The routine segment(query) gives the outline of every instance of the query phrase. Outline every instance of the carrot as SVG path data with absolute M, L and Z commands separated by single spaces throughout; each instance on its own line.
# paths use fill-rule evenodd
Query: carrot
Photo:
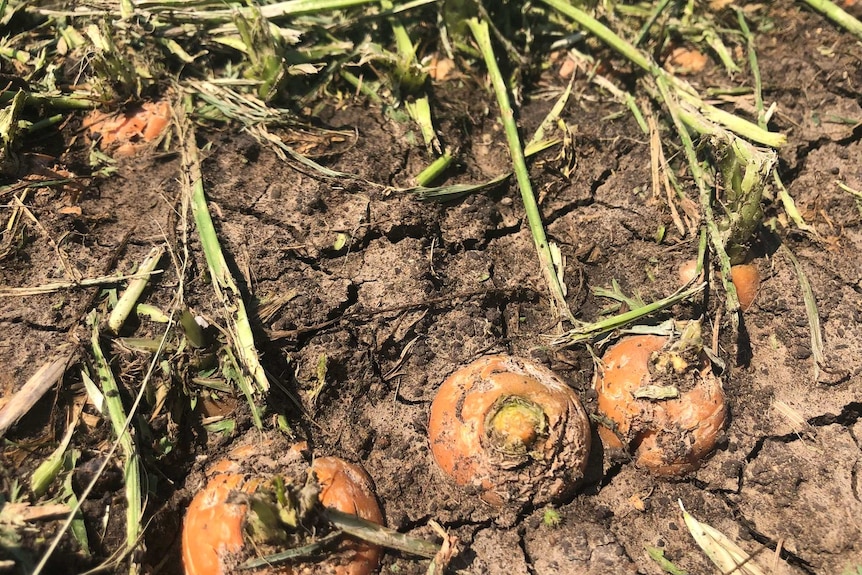
M 169 123 L 171 112 L 170 104 L 166 101 L 147 102 L 125 113 L 117 113 L 109 114 L 94 109 L 85 117 L 82 126 L 87 129 L 91 138 L 98 139 L 99 147 L 104 151 L 112 150 L 116 156 L 130 156 L 144 149 L 146 143 L 154 141 L 164 133 Z
M 204 489 L 196 494 L 186 512 L 182 535 L 182 556 L 186 575 L 225 575 L 236 572 L 245 559 L 272 545 L 282 547 L 302 545 L 301 536 L 311 530 L 312 518 L 304 518 L 301 500 L 307 488 L 298 489 L 285 480 L 286 501 L 299 501 L 299 509 L 280 507 L 274 489 L 274 477 L 257 470 L 267 466 L 255 459 L 262 459 L 269 448 L 258 445 L 247 445 L 233 451 L 229 457 L 218 462 L 210 469 L 210 476 Z M 311 463 L 311 470 L 316 477 L 320 492 L 311 491 L 322 505 L 380 524 L 384 521 L 374 493 L 373 482 L 361 467 L 334 457 L 321 457 Z M 377 569 L 382 553 L 378 546 L 355 540 L 345 540 L 320 562 L 262 567 L 252 573 L 289 575 L 310 572 L 335 575 L 368 575 Z M 275 519 L 295 514 L 299 518 L 292 534 L 289 523 Z M 278 510 L 270 517 L 256 510 Z M 245 469 L 255 469 L 254 473 L 246 473 Z M 310 523 L 304 527 L 303 521 Z
M 321 503 L 328 508 L 333 508 L 346 513 L 354 514 L 374 523 L 383 524 L 383 517 L 375 496 L 373 482 L 363 468 L 335 457 L 322 457 L 314 460 L 312 468 L 317 477 L 321 490 L 319 497 Z M 383 551 L 380 547 L 361 542 L 349 541 L 342 544 L 341 551 L 346 557 L 346 563 L 335 567 L 333 572 L 339 575 L 366 575 L 377 570 Z
M 748 310 L 753 303 L 760 288 L 760 277 L 757 267 L 751 264 L 731 266 L 731 279 L 736 289 L 740 306 L 743 311 Z
M 731 267 L 731 279 L 737 292 L 737 296 L 742 310 L 747 311 L 753 303 L 760 288 L 760 276 L 757 267 L 752 264 L 740 264 Z M 693 259 L 685 262 L 678 267 L 680 285 L 685 285 L 695 277 L 697 261 Z M 701 273 L 700 280 L 703 277 Z
M 702 357 L 702 348 L 691 349 L 690 341 L 678 346 L 663 336 L 640 335 L 625 338 L 604 353 L 602 369 L 597 371 L 594 382 L 598 397 L 598 411 L 607 423 L 599 428 L 599 434 L 606 449 L 613 450 L 626 449 L 634 452 L 636 463 L 659 476 L 678 476 L 694 470 L 715 447 L 725 423 L 727 411 L 721 382 L 713 375 L 708 360 Z
M 507 502 L 544 504 L 570 491 L 582 477 L 588 458 L 590 443 L 590 428 L 587 416 L 575 392 L 551 371 L 526 359 L 502 355 L 481 358 L 451 374 L 442 384 L 431 406 L 428 430 L 432 453 L 439 467 L 459 485 L 475 487 L 487 502 L 497 505 Z

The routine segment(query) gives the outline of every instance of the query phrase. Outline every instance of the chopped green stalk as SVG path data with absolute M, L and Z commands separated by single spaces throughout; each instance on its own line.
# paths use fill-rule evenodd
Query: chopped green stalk
M 98 327 L 99 320 L 95 312 L 91 312 L 88 323 L 93 326 L 92 344 L 95 362 L 99 373 L 99 378 L 105 391 L 104 398 L 113 425 L 121 430 L 120 435 L 104 455 L 103 460 L 90 483 L 86 486 L 61 527 L 54 536 L 31 575 L 40 575 L 68 529 L 75 528 L 76 524 L 80 526 L 80 513 L 81 501 L 85 501 L 101 475 L 112 460 L 114 454 L 118 448 L 129 454 L 129 443 L 135 456 L 127 459 L 125 478 L 127 482 L 126 491 L 127 500 L 134 500 L 136 491 L 138 504 L 127 501 L 128 508 L 126 518 L 135 520 L 134 526 L 127 525 L 127 535 L 132 528 L 140 532 L 141 493 L 139 460 L 134 451 L 134 443 L 127 430 L 131 420 L 147 389 L 155 368 L 159 364 L 161 351 L 156 353 L 141 383 L 137 394 L 131 406 L 129 415 L 117 424 L 110 412 L 111 407 L 107 405 L 109 401 L 119 401 L 115 382 L 99 345 Z M 124 553 L 131 553 L 139 543 L 139 539 L 127 537 Z M 170 322 L 162 336 L 162 349 L 163 351 L 171 327 Z M 131 561 L 129 573 L 137 573 L 139 569 L 138 562 Z M 114 386 L 114 392 L 108 393 L 111 382 Z M 137 517 L 132 517 L 136 509 L 138 513 Z M 104 385 L 108 379 L 108 388 Z M 118 409 L 123 409 L 121 402 Z
M 263 425 L 260 409 L 255 400 L 255 394 L 252 384 L 239 364 L 232 350 L 230 347 L 225 349 L 226 357 L 226 361 L 223 367 L 223 374 L 227 380 L 235 382 L 237 386 L 243 394 L 250 408 L 254 424 L 258 429 L 262 429 Z
M 18 91 L 12 100 L 0 113 L 0 172 L 14 172 L 17 162 L 15 154 L 20 144 L 20 136 L 26 132 L 19 119 L 27 98 L 23 91 Z
M 250 374 L 259 392 L 265 393 L 271 387 L 259 359 L 249 319 L 241 294 L 230 272 L 219 242 L 206 200 L 194 128 L 188 125 L 182 139 L 182 157 L 185 194 L 184 201 L 186 205 L 190 204 L 216 295 L 223 304 L 227 321 L 231 347 L 235 349 L 237 359 L 244 372 Z M 255 409 L 253 400 L 250 405 Z
M 617 280 L 612 278 L 612 286 L 610 290 L 599 287 L 593 288 L 592 293 L 598 297 L 604 297 L 618 301 L 626 305 L 630 310 L 634 310 L 643 307 L 645 304 L 640 297 L 631 297 L 626 295 L 622 290 Z
M 665 74 L 656 68 L 658 74 L 667 77 L 675 86 L 675 91 L 680 98 L 695 108 L 705 119 L 747 139 L 777 149 L 786 143 L 786 135 L 779 133 L 770 132 L 750 122 L 711 105 L 705 103 L 697 96 L 684 89 L 679 88 L 680 81 L 673 77 Z M 689 126 L 703 134 L 712 134 L 716 132 L 715 128 L 707 129 L 702 131 L 703 125 L 699 122 L 694 122 Z
M 840 181 L 836 180 L 835 183 L 840 189 L 848 193 L 858 199 L 862 199 L 862 191 L 853 188 Z
M 70 423 L 64 436 L 60 443 L 50 456 L 36 468 L 31 475 L 30 484 L 31 491 L 38 497 L 44 495 L 63 467 L 66 451 L 72 438 L 78 419 L 77 415 L 71 423 Z
M 801 0 L 805 3 L 862 40 L 862 23 L 857 19 L 829 0 Z
M 559 123 L 561 115 L 571 95 L 573 78 L 569 82 L 566 88 L 552 107 L 525 146 L 525 156 L 527 155 L 526 150 L 545 139 L 545 132 L 554 129 Z
M 378 94 L 375 88 L 376 84 L 372 82 L 367 82 L 348 71 L 344 69 L 341 69 L 338 74 L 346 81 L 359 91 L 363 95 L 376 104 L 382 103 L 382 99 Z
M 335 531 L 308 544 L 274 554 L 257 557 L 248 560 L 239 566 L 239 570 L 246 570 L 277 565 L 290 560 L 316 557 L 329 545 L 335 542 L 344 535 L 342 531 Z
M 686 571 L 678 567 L 664 556 L 664 549 L 657 547 L 647 546 L 645 549 L 652 560 L 655 561 L 662 570 L 671 575 L 687 575 Z
M 269 101 L 277 94 L 287 77 L 284 65 L 285 61 L 281 39 L 272 32 L 268 21 L 264 19 L 256 5 L 252 5 L 251 9 L 244 13 L 237 11 L 233 19 L 243 44 L 244 52 L 249 60 L 249 65 L 245 70 L 244 76 L 258 82 L 257 95 L 264 101 Z
M 682 143 L 688 165 L 699 191 L 700 202 L 707 231 L 707 235 L 714 248 L 721 267 L 723 284 L 726 293 L 728 310 L 731 314 L 734 333 L 738 330 L 739 320 L 738 312 L 740 308 L 736 290 L 731 280 L 731 264 L 724 245 L 720 231 L 714 218 L 712 208 L 713 196 L 706 184 L 705 176 L 697 157 L 691 137 L 680 118 L 678 102 L 670 93 L 665 79 L 659 76 L 655 79 L 660 93 L 670 113 Z
M 630 61 L 648 73 L 651 67 L 649 60 L 643 53 L 620 37 L 589 14 L 571 4 L 566 0 L 541 0 L 547 5 L 569 17 L 582 27 L 597 37 Z
M 96 108 L 97 104 L 95 100 L 83 96 L 61 95 L 46 95 L 29 92 L 24 92 L 25 96 L 25 104 L 28 106 L 45 106 L 50 108 L 80 110 Z M 0 93 L 0 104 L 5 104 L 13 100 L 18 91 L 7 90 Z
M 20 63 L 26 65 L 34 59 L 32 55 L 28 52 L 7 46 L 2 46 L 0 49 L 0 57 L 17 60 Z
M 440 145 L 434 126 L 430 106 L 430 102 L 426 96 L 421 96 L 412 101 L 405 101 L 404 104 L 406 109 L 413 120 L 419 126 L 424 142 L 428 148 L 439 151 Z
M 645 135 L 649 133 L 649 127 L 635 99 L 632 94 L 619 88 L 613 84 L 603 76 L 596 75 L 590 80 L 595 84 L 607 90 L 620 102 L 627 106 Z
M 449 166 L 454 159 L 450 150 L 446 149 L 444 153 L 430 164 L 417 175 L 415 179 L 417 186 L 422 187 L 426 187 L 438 178 Z
M 427 187 L 419 185 L 411 188 L 403 188 L 396 191 L 415 193 L 419 199 L 428 200 L 446 201 L 464 195 L 481 191 L 500 184 L 511 176 L 513 172 L 507 172 L 489 180 L 475 184 L 454 184 L 432 187 Z M 540 141 L 526 147 L 524 151 L 524 156 L 529 157 L 560 143 L 560 139 L 552 139 Z
M 260 11 L 263 16 L 268 19 L 275 19 L 280 17 L 293 16 L 338 10 L 340 10 L 374 2 L 376 0 L 288 0 L 286 1 L 260 6 Z
M 439 550 L 440 546 L 423 540 L 410 537 L 394 530 L 363 519 L 353 514 L 342 512 L 332 508 L 328 508 L 323 511 L 323 515 L 337 528 L 346 533 L 367 542 L 384 547 L 427 558 L 433 558 Z
M 202 329 L 192 314 L 188 309 L 185 309 L 181 312 L 179 321 L 187 340 L 192 347 L 200 349 L 206 346 L 206 340 Z
M 749 29 L 745 18 L 744 13 L 741 9 L 737 9 L 738 22 L 741 30 L 746 41 L 749 60 L 749 65 L 752 76 L 754 87 L 755 108 L 757 112 L 757 121 L 759 126 L 766 128 L 766 119 L 762 93 L 762 82 L 755 46 L 754 38 Z
M 591 324 L 583 324 L 556 338 L 552 341 L 552 345 L 562 347 L 569 347 L 581 343 L 587 342 L 607 333 L 620 329 L 635 323 L 647 316 L 668 308 L 689 298 L 703 290 L 707 284 L 703 283 L 686 289 L 680 290 L 670 296 L 624 313 L 613 316 Z
M 716 33 L 714 28 L 710 26 L 703 31 L 704 39 L 707 43 L 716 53 L 729 74 L 739 73 L 740 69 L 732 57 L 729 50 L 722 40 Z
M 145 276 L 131 280 L 109 316 L 108 323 L 108 328 L 113 334 L 117 334 L 134 308 L 139 298 L 143 292 L 148 282 L 150 276 L 155 270 L 165 250 L 164 246 L 157 246 L 152 248 L 141 264 L 138 270 L 138 274 L 143 274 Z
M 757 124 L 766 130 L 767 124 L 767 116 L 762 95 L 762 81 L 755 46 L 754 38 L 749 29 L 742 10 L 738 8 L 737 13 L 740 28 L 746 40 L 749 57 L 749 64 L 753 80 L 754 88 L 755 108 L 757 112 Z M 820 237 L 815 228 L 805 222 L 794 201 L 781 180 L 777 170 L 773 170 L 773 179 L 778 191 L 778 196 L 781 201 L 786 213 L 800 230 L 807 231 L 816 237 Z
M 467 22 L 480 48 L 496 94 L 507 139 L 514 170 L 519 186 L 528 222 L 538 254 L 544 276 L 549 287 L 556 312 L 573 323 L 576 322 L 565 299 L 564 290 L 555 267 L 550 247 L 545 234 L 540 214 L 532 188 L 523 150 L 505 82 L 498 66 L 491 42 L 488 23 L 471 17 Z
M 93 314 L 91 343 L 97 374 L 110 422 L 123 452 L 126 511 L 126 549 L 130 551 L 137 546 L 141 532 L 143 505 L 143 496 L 141 484 L 141 463 L 135 442 L 129 431 L 130 422 L 132 415 L 125 412 L 119 388 L 109 364 L 101 348 L 98 322 Z M 130 565 L 130 572 L 138 572 L 138 567 L 133 559 Z
M 670 2 L 670 0 L 660 0 L 656 5 L 643 25 L 637 37 L 634 42 L 634 46 L 637 47 L 641 44 L 648 34 L 650 28 L 655 22 Z
M 703 134 L 714 134 L 715 129 L 710 122 L 720 125 L 748 139 L 772 147 L 779 147 L 787 140 L 783 134 L 772 133 L 752 123 L 705 103 L 693 90 L 689 85 L 658 67 L 642 52 L 585 12 L 563 0 L 540 0 L 544 3 L 567 16 L 633 63 L 654 77 L 656 81 L 662 80 L 674 89 L 675 97 L 684 100 L 709 122 L 702 121 L 694 114 L 678 114 L 686 124 Z
M 135 306 L 135 312 L 138 316 L 147 318 L 151 321 L 159 323 L 167 323 L 170 319 L 162 310 L 155 306 L 148 304 L 140 303 Z
M 718 156 L 718 167 L 722 174 L 726 215 L 718 225 L 723 234 L 723 241 L 732 265 L 743 263 L 747 252 L 746 244 L 756 229 L 762 222 L 762 211 L 761 202 L 764 189 L 777 160 L 777 156 L 774 151 L 756 147 L 725 132 L 724 138 L 714 137 L 712 144 Z
M 80 504 L 78 499 L 72 487 L 72 480 L 73 474 L 69 473 L 64 484 L 64 491 L 68 494 L 65 500 L 67 505 L 79 511 L 74 513 L 72 521 L 70 525 L 70 530 L 73 536 L 80 544 L 81 551 L 86 558 L 91 555 L 88 536 L 85 522 L 79 508 Z M 74 457 L 72 460 L 74 466 Z
M 394 15 L 389 17 L 395 41 L 397 53 L 397 58 L 394 71 L 399 91 L 402 95 L 415 93 L 421 89 L 427 79 L 427 75 L 417 61 L 415 56 L 416 50 L 405 27 L 399 18 Z M 440 145 L 434 126 L 429 101 L 427 95 L 418 95 L 414 100 L 403 100 L 406 110 L 419 127 L 425 143 L 428 148 L 439 151 Z M 393 7 L 391 0 L 381 0 L 381 7 L 387 11 L 391 11 Z

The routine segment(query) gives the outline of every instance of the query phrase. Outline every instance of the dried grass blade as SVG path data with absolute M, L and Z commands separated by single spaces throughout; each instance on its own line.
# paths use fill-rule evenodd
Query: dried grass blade
M 797 275 L 798 280 L 803 297 L 806 313 L 808 318 L 812 355 L 814 366 L 814 381 L 819 380 L 820 368 L 821 364 L 825 363 L 824 346 L 822 338 L 819 314 L 815 296 L 810 283 L 799 261 L 789 248 L 782 244 L 781 250 L 788 258 L 791 262 Z
M 714 528 L 698 521 L 687 512 L 680 501 L 680 505 L 686 525 L 698 545 L 710 559 L 721 571 L 723 575 L 766 575 L 765 571 L 756 564 L 748 554 L 726 536 Z
M 83 288 L 116 283 L 127 280 L 148 279 L 151 275 L 162 273 L 160 269 L 147 272 L 140 272 L 128 275 L 121 275 L 105 276 L 93 278 L 86 278 L 76 281 L 70 281 L 56 282 L 39 286 L 15 288 L 9 287 L 0 287 L 0 297 L 24 296 L 39 295 L 66 289 Z
M 4 436 L 8 429 L 27 413 L 44 394 L 54 385 L 61 380 L 67 367 L 75 354 L 68 353 L 44 364 L 33 374 L 19 391 L 15 393 L 6 405 L 0 411 L 0 439 Z

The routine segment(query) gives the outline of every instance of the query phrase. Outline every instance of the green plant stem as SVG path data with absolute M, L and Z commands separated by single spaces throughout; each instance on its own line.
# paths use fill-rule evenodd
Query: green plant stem
M 363 519 L 353 514 L 343 512 L 333 508 L 323 509 L 323 515 L 338 529 L 352 536 L 373 544 L 432 559 L 440 549 L 439 545 L 420 539 L 414 538 L 394 530 Z
M 635 47 L 639 46 L 647 36 L 649 30 L 670 2 L 670 0 L 660 0 L 655 7 L 646 21 L 643 25 L 634 43 Z
M 654 77 L 657 81 L 661 78 L 668 86 L 672 87 L 677 98 L 685 101 L 692 106 L 708 121 L 702 121 L 693 113 L 679 115 L 683 121 L 702 134 L 714 134 L 715 128 L 710 122 L 718 124 L 750 140 L 773 147 L 779 147 L 787 141 L 783 134 L 772 133 L 746 120 L 707 104 L 685 83 L 658 67 L 643 53 L 587 13 L 571 5 L 565 0 L 541 0 L 542 2 L 564 14 L 637 66 Z
M 767 120 L 762 94 L 762 80 L 755 48 L 754 38 L 749 29 L 742 10 L 737 11 L 739 25 L 746 40 L 750 66 L 754 88 L 755 107 L 757 114 L 758 125 L 766 130 Z M 773 179 L 778 191 L 778 196 L 786 213 L 799 229 L 811 233 L 814 237 L 819 238 L 819 234 L 814 227 L 805 222 L 794 201 L 781 180 L 778 170 L 773 170 Z
M 652 314 L 665 309 L 685 300 L 703 290 L 706 284 L 703 283 L 680 291 L 660 300 L 646 304 L 636 309 L 604 319 L 600 321 L 588 324 L 583 324 L 552 341 L 552 346 L 567 347 L 592 340 L 597 337 L 632 324 Z
M 498 66 L 491 42 L 488 23 L 471 17 L 467 22 L 476 40 L 485 61 L 497 99 L 515 173 L 520 190 L 528 222 L 545 278 L 548 284 L 556 311 L 571 322 L 576 323 L 565 299 L 564 291 L 554 266 L 552 253 L 546 237 L 539 209 L 534 195 L 518 130 L 505 82 Z
M 117 334 L 133 309 L 144 290 L 149 280 L 150 276 L 154 271 L 166 249 L 162 246 L 157 246 L 151 249 L 151 250 L 142 263 L 137 272 L 145 275 L 144 277 L 131 280 L 109 316 L 108 323 L 108 328 L 113 334 Z
M 429 185 L 441 175 L 451 164 L 453 157 L 450 151 L 446 150 L 444 153 L 425 168 L 414 178 L 418 187 L 425 187 Z
M 757 113 L 757 122 L 760 127 L 766 128 L 766 120 L 765 111 L 762 94 L 762 81 L 755 46 L 754 37 L 751 33 L 745 18 L 744 13 L 741 9 L 737 9 L 738 22 L 741 30 L 746 41 L 750 69 L 754 87 L 755 109 Z
M 720 263 L 723 284 L 727 295 L 727 305 L 731 318 L 734 333 L 738 331 L 739 319 L 739 302 L 735 287 L 731 280 L 730 261 L 713 214 L 712 205 L 712 194 L 707 186 L 704 174 L 696 155 L 693 143 L 687 129 L 680 118 L 678 104 L 671 94 L 664 77 L 656 77 L 656 83 L 660 93 L 671 115 L 674 124 L 682 142 L 688 164 L 699 191 L 701 207 L 710 242 L 713 246 Z
M 635 47 L 621 38 L 614 32 L 590 15 L 564 0 L 540 0 L 544 3 L 567 16 L 634 64 L 649 73 L 651 69 L 650 60 Z
M 124 455 L 124 476 L 126 507 L 126 550 L 129 551 L 137 545 L 141 530 L 141 523 L 143 510 L 140 460 L 136 445 L 129 430 L 131 420 L 135 412 L 127 413 L 123 405 L 120 391 L 108 362 L 101 348 L 98 321 L 93 320 L 91 343 L 101 391 L 104 397 L 109 419 Z M 138 571 L 134 559 L 131 564 L 130 572 Z
M 193 215 L 217 297 L 223 303 L 229 325 L 230 343 L 235 350 L 240 365 L 251 376 L 260 392 L 267 392 L 270 386 L 269 382 L 258 356 L 248 315 L 240 292 L 232 276 L 222 251 L 207 203 L 194 129 L 190 124 L 186 124 L 184 131 L 181 135 L 184 185 L 191 195 L 190 202 Z
M 857 19 L 829 0 L 800 0 L 812 8 L 859 38 L 862 39 L 862 23 Z
M 31 93 L 26 93 L 25 105 L 32 106 L 45 106 L 50 108 L 63 109 L 92 109 L 98 106 L 98 102 L 93 99 L 88 99 L 84 97 L 66 96 L 49 96 Z M 7 104 L 14 98 L 17 91 L 11 90 L 0 92 L 0 104 Z
M 120 446 L 120 438 L 118 438 L 103 455 L 101 463 L 88 484 L 80 494 L 62 525 L 53 537 L 48 547 L 43 553 L 39 562 L 30 575 L 40 575 L 45 568 L 51 556 L 55 552 L 67 530 L 74 527 L 75 523 L 80 521 L 79 517 L 82 502 L 86 501 L 105 470 L 113 460 L 113 455 Z M 121 426 L 123 430 L 127 429 L 142 400 L 157 366 L 161 360 L 161 355 L 164 350 L 173 326 L 172 316 L 162 335 L 160 347 L 153 356 L 148 369 L 143 379 L 139 384 L 138 392 L 128 411 L 127 415 Z M 95 310 L 88 318 L 88 322 L 94 327 L 93 341 L 98 341 L 97 327 L 99 322 Z M 133 562 L 129 572 L 134 572 L 138 564 Z M 119 437 L 129 437 L 127 432 Z M 133 541 L 130 545 L 137 545 L 138 541 Z

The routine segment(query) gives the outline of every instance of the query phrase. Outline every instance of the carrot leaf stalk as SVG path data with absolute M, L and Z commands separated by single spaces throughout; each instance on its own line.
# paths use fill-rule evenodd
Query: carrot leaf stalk
M 507 140 L 514 171 L 520 190 L 528 223 L 539 258 L 544 276 L 549 288 L 555 312 L 558 316 L 571 322 L 577 323 L 565 300 L 565 288 L 560 279 L 560 274 L 555 265 L 550 244 L 547 239 L 527 168 L 525 156 L 510 100 L 506 84 L 498 65 L 491 41 L 488 23 L 484 20 L 480 21 L 476 18 L 470 18 L 467 23 L 481 51 L 496 95 Z
M 741 139 L 726 133 L 713 138 L 713 148 L 719 152 L 718 163 L 724 189 L 724 201 L 725 215 L 719 222 L 722 238 L 732 266 L 744 262 L 747 253 L 746 244 L 761 223 L 763 214 L 761 204 L 763 193 L 777 161 L 777 154 L 772 150 L 756 147 Z
M 240 292 L 225 259 L 207 203 L 194 129 L 187 123 L 181 131 L 183 170 L 184 204 L 190 205 L 198 231 L 216 296 L 222 302 L 228 324 L 229 343 L 235 352 L 236 363 L 243 369 L 237 371 L 238 380 L 242 381 L 248 373 L 257 393 L 265 393 L 270 387 L 269 381 L 259 359 L 248 314 Z M 249 402 L 257 427 L 262 425 L 258 407 L 250 397 Z M 247 396 L 251 395 L 245 390 Z

